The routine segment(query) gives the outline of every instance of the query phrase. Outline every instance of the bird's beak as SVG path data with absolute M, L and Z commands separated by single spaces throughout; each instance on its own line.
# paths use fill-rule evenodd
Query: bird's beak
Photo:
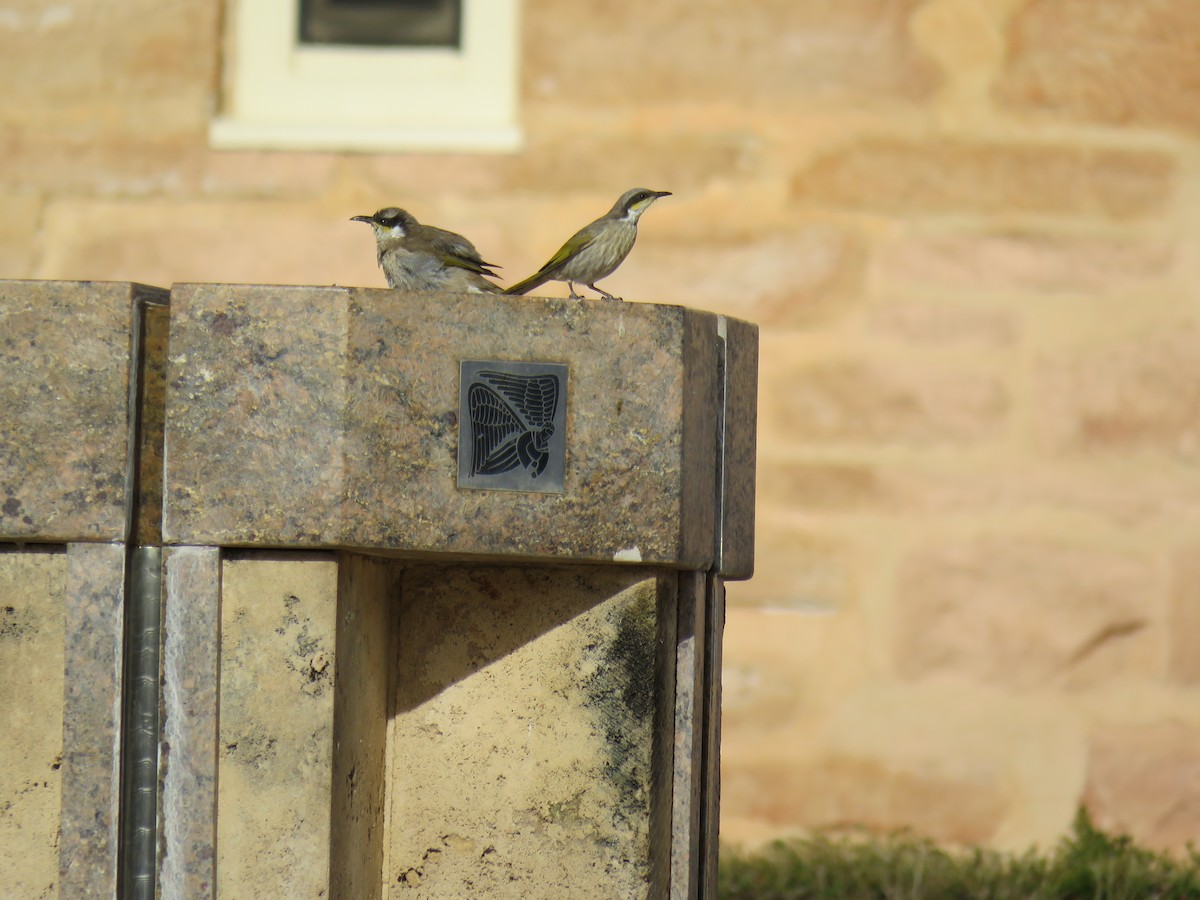
M 654 197 L 659 198 L 672 195 L 672 192 L 668 191 L 653 191 Z
M 373 217 L 368 215 L 357 215 L 352 217 L 351 217 L 350 221 L 356 221 L 365 222 L 369 224 L 374 224 Z

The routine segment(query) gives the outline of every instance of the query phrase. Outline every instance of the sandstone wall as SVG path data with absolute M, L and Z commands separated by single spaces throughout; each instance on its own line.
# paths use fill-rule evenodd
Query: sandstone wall
M 1200 828 L 1200 412 L 1200 7 L 1192 0 L 774 0 L 742 4 L 705 0 L 526 0 L 523 13 L 523 152 L 510 156 L 211 152 L 205 129 L 218 104 L 221 14 L 212 0 L 15 0 L 0 13 L 0 277 L 383 285 L 365 228 L 346 219 L 393 202 L 467 235 L 514 280 L 542 262 L 560 241 L 635 183 L 676 192 L 646 216 L 639 248 L 607 287 L 630 298 L 690 304 L 753 319 L 762 325 L 759 570 L 754 582 L 733 586 L 727 636 L 724 835 L 745 842 L 820 825 L 913 826 L 940 839 L 1016 847 L 1055 840 L 1084 801 L 1102 826 L 1123 828 L 1155 846 L 1179 847 Z

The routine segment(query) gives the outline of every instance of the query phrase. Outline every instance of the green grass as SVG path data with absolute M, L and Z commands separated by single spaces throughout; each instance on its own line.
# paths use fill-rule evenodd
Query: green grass
M 1109 835 L 1095 828 L 1085 810 L 1080 810 L 1071 832 L 1052 853 L 1014 856 L 980 849 L 960 852 L 941 849 L 928 840 L 902 833 L 875 840 L 823 837 L 775 843 L 752 855 L 722 849 L 719 876 L 720 900 L 1193 900 L 1200 900 L 1200 853 L 1192 848 L 1184 859 L 1136 847 L 1128 837 Z

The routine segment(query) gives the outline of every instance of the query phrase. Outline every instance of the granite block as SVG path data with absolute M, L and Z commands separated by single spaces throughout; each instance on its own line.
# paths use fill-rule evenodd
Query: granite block
M 164 549 L 164 600 L 162 662 L 163 680 L 161 764 L 162 781 L 159 895 L 165 900 L 203 900 L 216 896 L 216 799 L 219 645 L 221 570 L 219 549 L 211 547 L 173 547 Z
M 128 283 L 37 281 L 0 281 L 0 540 L 75 541 L 122 541 L 126 537 L 131 469 L 130 434 L 133 417 L 131 357 L 134 306 L 141 298 L 166 299 L 164 291 Z
M 316 898 L 328 896 L 330 873 L 334 697 L 338 567 L 333 554 L 310 554 L 302 560 L 290 555 L 253 552 L 222 561 L 217 819 L 217 896 L 221 898 L 281 897 Z
M 116 897 L 120 786 L 121 698 L 124 618 L 125 548 L 123 544 L 72 544 L 68 545 L 65 596 L 65 626 L 60 867 L 60 896 L 76 898 L 111 898 Z
M 58 827 L 61 805 L 64 687 L 65 593 L 67 558 L 61 547 L 50 546 L 22 551 L 0 550 L 0 697 L 7 699 L 0 702 L 0 847 L 0 881 L 6 896 L 26 898 L 58 897 Z
M 661 677 L 674 658 L 673 647 L 660 644 L 662 616 L 674 614 L 674 574 L 663 570 L 615 567 L 528 568 L 418 565 L 404 570 L 395 633 L 395 684 L 389 748 L 390 761 L 384 882 L 387 897 L 524 896 L 570 898 L 667 896 L 666 872 L 654 860 L 670 853 L 668 834 L 655 826 L 655 809 L 670 808 L 670 780 L 653 777 L 654 763 L 665 756 L 657 742 L 670 742 L 671 692 Z
M 173 289 L 167 394 L 164 535 L 168 543 L 359 549 L 394 554 L 435 553 L 474 559 L 650 563 L 706 570 L 714 561 L 717 448 L 717 316 L 672 306 L 531 298 L 437 296 L 368 289 L 177 284 Z M 457 489 L 459 362 L 464 359 L 558 362 L 569 366 L 566 475 L 562 494 Z
M 722 317 L 717 326 L 722 342 L 724 363 L 721 369 L 721 417 L 720 514 L 716 570 L 725 580 L 743 580 L 752 577 L 754 565 L 758 353 L 758 329 L 756 325 L 737 319 Z

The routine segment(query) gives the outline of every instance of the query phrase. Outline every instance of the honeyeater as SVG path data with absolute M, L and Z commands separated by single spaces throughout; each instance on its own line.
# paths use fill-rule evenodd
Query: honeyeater
M 354 215 L 351 220 L 371 224 L 376 239 L 377 259 L 390 287 L 410 291 L 429 291 L 459 293 L 501 293 L 502 289 L 487 278 L 496 276 L 494 264 L 483 261 L 475 246 L 463 236 L 437 227 L 420 224 L 408 211 L 394 207 L 386 207 L 371 215 Z
M 505 294 L 523 294 L 548 281 L 567 281 L 572 299 L 583 299 L 575 290 L 575 283 L 583 284 L 610 300 L 621 299 L 596 286 L 595 282 L 612 274 L 624 260 L 634 245 L 639 217 L 660 197 L 669 196 L 671 192 L 634 188 L 623 193 L 608 213 L 578 231 L 534 274 L 506 289 Z

